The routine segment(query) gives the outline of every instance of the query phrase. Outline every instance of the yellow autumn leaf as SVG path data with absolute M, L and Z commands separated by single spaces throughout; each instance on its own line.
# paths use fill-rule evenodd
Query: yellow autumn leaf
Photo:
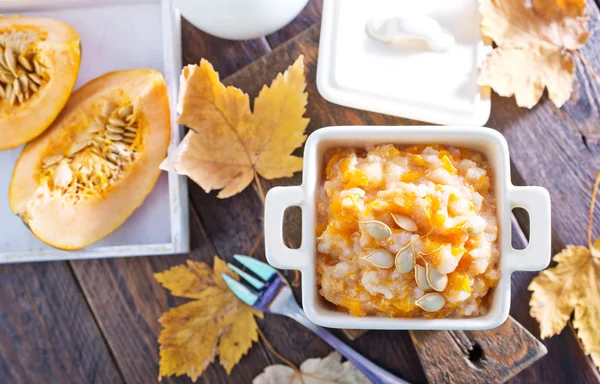
M 530 314 L 540 323 L 541 337 L 546 338 L 560 333 L 569 320 L 574 310 L 573 324 L 583 345 L 586 354 L 590 355 L 596 366 L 600 367 L 600 302 L 600 259 L 596 248 L 598 241 L 593 246 L 594 256 L 587 247 L 579 246 L 569 246 L 553 257 L 557 265 L 542 272 L 531 282 L 528 289 L 533 291 L 530 303 Z
M 261 312 L 239 301 L 227 287 L 221 276 L 221 271 L 237 279 L 237 275 L 219 258 L 215 256 L 213 270 L 205 263 L 188 260 L 186 265 L 175 266 L 164 272 L 155 274 L 155 278 L 174 295 L 189 298 L 195 300 L 172 309 L 162 315 L 159 321 L 163 328 L 158 339 L 160 346 L 160 366 L 159 379 L 166 376 L 187 374 L 194 382 L 202 374 L 208 365 L 214 361 L 218 353 L 219 361 L 228 374 L 258 338 L 257 325 L 254 317 L 263 318 Z
M 264 85 L 254 103 L 254 114 L 250 109 L 249 96 L 233 86 L 226 87 L 219 81 L 219 76 L 208 61 L 202 60 L 200 65 L 189 65 L 184 68 L 181 77 L 178 111 L 180 115 L 178 121 L 191 129 L 176 150 L 162 163 L 160 168 L 188 176 L 206 191 L 221 189 L 218 198 L 225 198 L 235 195 L 247 187 L 258 174 L 267 179 L 289 177 L 302 169 L 302 158 L 290 154 L 306 140 L 304 131 L 310 121 L 302 116 L 306 112 L 307 95 L 304 91 L 306 84 L 302 55 L 282 74 L 278 74 L 269 88 Z
M 575 66 L 571 53 L 585 45 L 589 37 L 588 26 L 589 16 L 585 12 L 585 0 L 480 0 L 480 11 L 482 15 L 481 29 L 483 34 L 493 40 L 497 46 L 485 59 L 481 68 L 478 81 L 480 85 L 491 86 L 499 95 L 509 97 L 514 95 L 518 106 L 532 108 L 539 100 L 547 87 L 549 97 L 557 107 L 561 107 L 570 97 L 575 73 Z

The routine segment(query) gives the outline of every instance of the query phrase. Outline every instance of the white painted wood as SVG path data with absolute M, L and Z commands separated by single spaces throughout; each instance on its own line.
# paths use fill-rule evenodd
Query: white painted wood
M 178 11 L 172 7 L 171 0 L 134 1 L 136 0 L 98 2 L 93 0 L 61 0 L 50 2 L 43 0 L 10 0 L 0 5 L 0 12 L 53 18 L 67 22 L 78 31 L 82 44 L 82 61 L 79 76 L 76 84 L 77 88 L 93 78 L 114 70 L 146 67 L 158 70 L 165 75 L 171 104 L 172 130 L 170 149 L 174 148 L 183 136 L 183 129 L 175 123 L 176 114 L 175 109 L 181 63 L 180 17 Z M 99 242 L 80 251 L 63 251 L 55 249 L 38 240 L 9 208 L 7 193 L 13 168 L 21 148 L 0 152 L 0 263 L 131 256 L 182 253 L 189 252 L 189 228 L 187 188 L 187 180 L 183 177 L 163 173 L 142 206 L 118 230 Z

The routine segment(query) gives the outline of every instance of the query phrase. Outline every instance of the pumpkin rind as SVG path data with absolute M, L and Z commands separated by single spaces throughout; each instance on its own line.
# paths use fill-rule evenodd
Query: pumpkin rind
M 157 71 L 145 69 L 112 72 L 89 82 L 74 93 L 59 116 L 48 130 L 25 147 L 15 167 L 9 191 L 9 200 L 12 211 L 20 216 L 34 234 L 43 241 L 57 248 L 72 250 L 82 248 L 106 236 L 122 225 L 126 220 L 143 202 L 152 189 L 160 174 L 159 165 L 166 155 L 170 137 L 170 114 L 166 86 L 162 75 Z M 62 196 L 53 196 L 40 186 L 40 178 L 43 172 L 43 160 L 54 154 L 66 154 L 77 136 L 86 130 L 104 101 L 121 97 L 129 99 L 138 115 L 142 145 L 136 158 L 114 183 L 103 189 L 97 195 L 74 202 Z
M 50 126 L 65 105 L 74 87 L 77 77 L 81 60 L 80 41 L 78 34 L 72 27 L 62 22 L 50 19 L 14 16 L 0 17 L 0 33 L 26 31 L 38 34 L 44 38 L 34 44 L 32 49 L 42 64 L 45 78 L 44 82 L 36 93 L 28 100 L 11 106 L 7 98 L 0 99 L 0 150 L 9 149 L 26 143 L 39 135 Z

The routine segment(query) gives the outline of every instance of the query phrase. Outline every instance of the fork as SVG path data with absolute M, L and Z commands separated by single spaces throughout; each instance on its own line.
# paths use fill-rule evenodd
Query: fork
M 395 376 L 369 360 L 348 346 L 325 329 L 311 322 L 295 300 L 290 285 L 280 272 L 272 267 L 251 257 L 242 255 L 232 256 L 241 264 L 261 279 L 256 278 L 231 263 L 226 264 L 244 280 L 246 284 L 240 282 L 225 273 L 221 274 L 228 286 L 235 295 L 246 304 L 264 312 L 282 315 L 292 318 L 316 334 L 355 365 L 373 384 L 396 384 L 408 382 Z

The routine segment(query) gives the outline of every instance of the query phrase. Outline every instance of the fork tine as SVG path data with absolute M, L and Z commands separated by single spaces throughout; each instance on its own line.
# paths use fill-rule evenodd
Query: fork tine
M 235 272 L 244 280 L 250 284 L 255 288 L 258 290 L 262 289 L 265 285 L 260 281 L 239 268 L 234 265 L 230 264 L 232 263 L 227 263 L 228 267 L 232 269 Z
M 253 292 L 247 287 L 233 278 L 228 275 L 222 272 L 221 274 L 225 282 L 233 293 L 241 300 L 245 303 L 250 306 L 254 305 L 258 299 L 258 295 Z
M 277 273 L 276 270 L 267 264 L 259 261 L 251 257 L 242 255 L 234 255 L 233 257 L 239 262 L 265 281 L 267 281 Z

